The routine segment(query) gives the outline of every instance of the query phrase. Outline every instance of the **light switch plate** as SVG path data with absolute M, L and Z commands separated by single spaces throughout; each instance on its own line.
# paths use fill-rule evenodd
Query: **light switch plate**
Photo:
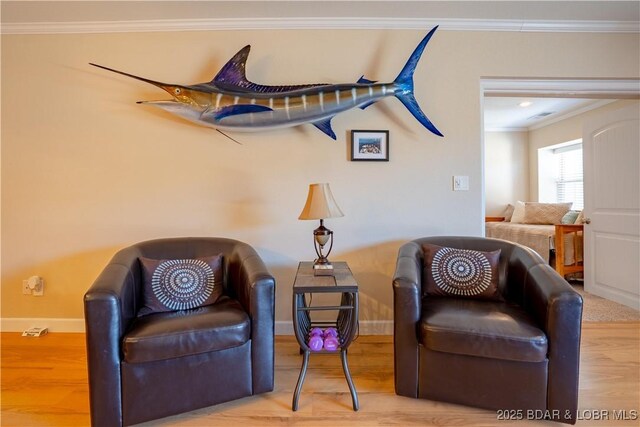
M 469 189 L 469 177 L 467 176 L 453 176 L 453 190 L 456 191 L 468 191 Z

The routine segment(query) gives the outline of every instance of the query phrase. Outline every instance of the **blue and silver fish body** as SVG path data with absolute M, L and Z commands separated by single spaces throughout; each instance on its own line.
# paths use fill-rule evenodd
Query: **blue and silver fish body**
M 222 96 L 216 96 L 216 103 L 203 112 L 198 120 L 205 122 L 214 127 L 223 130 L 255 130 L 280 128 L 312 123 L 335 140 L 335 135 L 331 127 L 331 119 L 342 112 L 358 107 L 363 109 L 384 97 L 392 96 L 400 90 L 396 85 L 387 84 L 357 83 L 354 84 L 318 85 L 311 88 L 290 91 L 277 94 L 244 96 L 235 92 L 221 92 Z
M 400 100 L 421 124 L 436 135 L 443 136 L 421 110 L 415 98 L 413 90 L 413 75 L 417 64 L 427 44 L 438 27 L 434 27 L 425 37 L 416 48 L 396 79 L 390 83 L 378 83 L 361 77 L 355 84 L 313 84 L 286 86 L 269 86 L 253 83 L 246 78 L 245 70 L 250 46 L 244 47 L 224 66 L 211 82 L 187 86 L 161 83 L 91 63 L 95 66 L 156 85 L 172 95 L 174 99 L 166 101 L 145 101 L 139 102 L 157 107 L 196 123 L 227 131 L 254 131 L 295 126 L 310 123 L 332 138 L 337 139 L 330 122 L 338 114 L 357 107 L 363 109 L 384 98 L 393 96 Z

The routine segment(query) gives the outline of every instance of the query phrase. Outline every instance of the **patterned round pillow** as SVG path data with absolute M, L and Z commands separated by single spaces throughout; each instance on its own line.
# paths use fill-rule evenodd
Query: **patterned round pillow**
M 142 267 L 144 285 L 143 290 L 143 307 L 138 311 L 139 316 L 152 313 L 192 309 L 215 303 L 222 294 L 222 255 L 212 257 L 189 259 L 178 259 L 156 260 L 142 257 L 139 259 Z
M 498 264 L 501 251 L 485 252 L 473 250 L 460 249 L 429 244 L 423 244 L 424 258 L 423 273 L 424 295 L 464 297 L 502 301 L 503 299 L 498 289 Z

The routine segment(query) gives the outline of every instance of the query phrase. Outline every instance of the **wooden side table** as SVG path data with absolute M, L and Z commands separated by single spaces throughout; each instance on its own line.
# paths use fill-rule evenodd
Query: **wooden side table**
M 357 393 L 348 367 L 347 350 L 356 335 L 358 324 L 358 286 L 346 262 L 334 262 L 334 276 L 314 276 L 313 262 L 300 262 L 293 287 L 293 319 L 295 335 L 303 354 L 303 362 L 293 397 L 292 410 L 297 411 L 299 397 L 306 374 L 310 354 L 340 354 L 344 374 L 349 387 L 352 398 L 354 411 L 358 411 L 359 407 Z M 310 330 L 314 327 L 335 327 L 339 335 L 339 349 L 335 351 L 311 351 L 307 341 Z M 314 293 L 341 293 L 341 300 L 340 305 L 327 305 L 309 306 L 305 295 Z M 328 311 L 337 311 L 336 321 L 312 321 L 310 311 Z
M 584 258 L 584 244 L 583 240 L 584 232 L 584 224 L 555 224 L 555 269 L 563 278 L 569 273 L 584 272 L 584 262 L 579 258 Z M 566 233 L 572 235 L 569 241 L 572 246 L 573 252 L 572 264 L 565 265 L 565 255 L 567 248 L 565 237 Z

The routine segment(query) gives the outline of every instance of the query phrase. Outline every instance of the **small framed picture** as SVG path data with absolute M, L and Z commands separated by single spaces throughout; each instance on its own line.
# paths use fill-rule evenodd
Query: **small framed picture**
M 351 161 L 389 161 L 389 131 L 383 130 L 351 130 Z

